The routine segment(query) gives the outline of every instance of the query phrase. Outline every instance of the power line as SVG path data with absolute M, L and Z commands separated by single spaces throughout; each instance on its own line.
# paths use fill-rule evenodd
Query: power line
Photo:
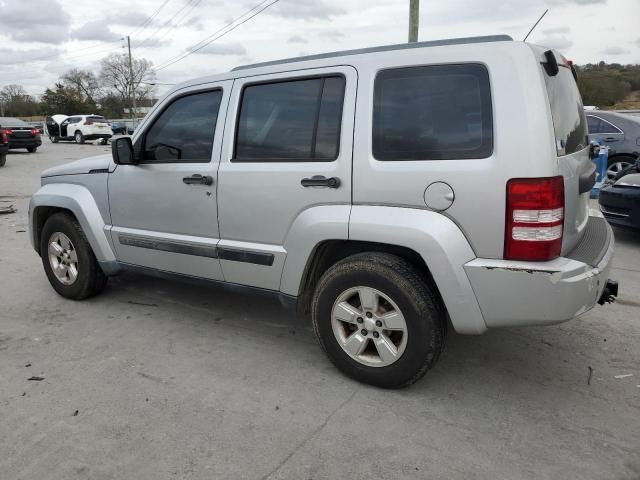
M 158 67 L 154 69 L 156 72 L 164 69 L 182 60 L 204 48 L 216 40 L 221 38 L 261 13 L 268 8 L 279 2 L 281 0 L 266 0 L 255 6 L 220 29 L 210 36 L 199 42 L 190 48 L 183 54 L 177 56 L 163 63 Z M 260 8 L 258 10 L 240 22 L 235 24 L 234 23 L 257 8 Z M 271 3 L 264 5 L 267 1 L 271 1 Z
M 155 18 L 168 2 L 170 0 L 165 0 L 147 19 L 132 32 L 128 36 L 133 36 L 134 34 L 141 33 L 148 27 L 154 18 Z
M 159 27 L 150 35 L 141 42 L 136 45 L 135 44 L 135 48 L 139 48 L 146 44 L 150 39 L 172 22 L 173 19 L 182 13 L 182 11 L 196 0 L 187 0 L 187 2 L 183 5 L 181 9 L 179 10 L 173 15 L 164 23 Z
M 173 30 L 178 27 L 182 25 L 189 15 L 194 9 L 196 7 L 200 4 L 201 0 L 196 0 L 196 1 L 185 13 L 180 20 L 176 21 L 175 23 L 171 25 L 169 29 L 160 36 L 157 40 L 159 42 L 163 39 Z

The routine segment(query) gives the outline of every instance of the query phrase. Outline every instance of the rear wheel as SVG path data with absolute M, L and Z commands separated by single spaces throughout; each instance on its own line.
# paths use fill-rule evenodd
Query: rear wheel
M 81 131 L 77 131 L 75 134 L 74 138 L 76 143 L 79 144 L 83 144 L 85 140 L 84 141 L 84 136 Z
M 329 269 L 321 278 L 315 292 L 312 304 L 312 317 L 314 329 L 319 342 L 332 362 L 345 374 L 359 381 L 385 388 L 397 388 L 410 385 L 422 377 L 436 362 L 444 346 L 446 329 L 445 310 L 434 288 L 427 283 L 421 274 L 411 263 L 393 255 L 372 252 L 354 255 L 343 260 Z
M 40 243 L 40 253 L 44 269 L 51 285 L 62 296 L 76 300 L 81 300 L 96 295 L 104 289 L 107 279 L 100 267 L 81 227 L 74 217 L 65 213 L 56 213 L 46 221 L 42 231 Z
M 58 143 L 59 141 L 59 137 L 55 136 L 50 136 L 49 138 L 52 143 Z
M 27 147 L 27 151 L 30 153 L 35 153 L 37 151 L 37 147 L 33 146 L 34 147 Z
M 6 160 L 7 156 L 6 154 L 0 154 L 0 167 L 4 166 L 6 164 Z

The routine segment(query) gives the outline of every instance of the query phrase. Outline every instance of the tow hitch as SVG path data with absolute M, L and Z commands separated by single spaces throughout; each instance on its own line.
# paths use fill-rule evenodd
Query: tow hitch
M 605 287 L 599 300 L 598 299 L 598 304 L 603 305 L 606 303 L 613 303 L 618 295 L 618 282 L 608 279 Z

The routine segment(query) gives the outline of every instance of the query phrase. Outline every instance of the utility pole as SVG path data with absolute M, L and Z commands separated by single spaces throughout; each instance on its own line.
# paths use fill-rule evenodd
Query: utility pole
M 419 18 L 419 0 L 410 0 L 409 25 L 408 43 L 418 42 Z
M 132 102 L 133 110 L 132 117 L 134 121 L 134 128 L 135 126 L 135 117 L 137 110 L 136 105 L 135 86 L 133 74 L 133 68 L 131 50 L 130 36 L 126 36 L 127 40 L 129 61 L 130 86 L 130 89 L 132 98 Z

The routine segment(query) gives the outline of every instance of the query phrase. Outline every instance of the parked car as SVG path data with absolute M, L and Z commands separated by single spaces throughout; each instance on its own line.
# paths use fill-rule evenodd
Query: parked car
M 600 212 L 589 209 L 589 192 L 594 183 L 585 116 L 571 66 L 558 52 L 497 36 L 387 46 L 257 64 L 175 86 L 153 109 L 131 136 L 112 141 L 112 156 L 99 156 L 48 169 L 42 173 L 42 187 L 30 200 L 30 235 L 52 287 L 63 297 L 80 300 L 102 292 L 109 276 L 128 269 L 194 278 L 269 291 L 302 313 L 310 311 L 315 334 L 330 359 L 348 376 L 381 387 L 403 387 L 416 381 L 435 365 L 443 349 L 449 319 L 458 333 L 478 334 L 495 327 L 552 324 L 568 320 L 617 295 L 617 284 L 608 280 L 614 248 L 612 230 Z
M 110 125 L 104 117 L 97 115 L 75 115 L 68 117 L 64 115 L 55 115 L 47 118 L 45 122 L 47 133 L 52 143 L 56 143 L 61 140 L 68 141 L 74 141 L 79 144 L 83 143 L 87 140 L 109 139 L 114 135 Z
M 590 139 L 601 142 L 609 147 L 608 169 L 607 174 L 608 178 L 614 178 L 616 174 L 634 163 L 636 154 L 640 151 L 640 118 L 623 114 L 599 110 L 586 112 Z
M 112 122 L 111 125 L 112 130 L 114 135 L 119 134 L 125 135 L 129 135 L 133 134 L 133 129 L 128 127 L 127 127 L 126 123 L 122 122 Z
M 600 190 L 599 200 L 600 208 L 604 215 L 610 223 L 622 227 L 636 229 L 640 229 L 640 155 L 633 164 L 617 174 L 615 178 L 608 183 L 611 183 Z
M 6 164 L 7 154 L 9 150 L 8 136 L 7 136 L 6 132 L 2 129 L 0 124 L 0 168 Z
M 35 153 L 37 149 L 42 143 L 39 131 L 25 122 L 19 119 L 11 117 L 0 117 L 0 124 L 8 138 L 9 149 L 18 149 L 24 148 L 31 153 Z

